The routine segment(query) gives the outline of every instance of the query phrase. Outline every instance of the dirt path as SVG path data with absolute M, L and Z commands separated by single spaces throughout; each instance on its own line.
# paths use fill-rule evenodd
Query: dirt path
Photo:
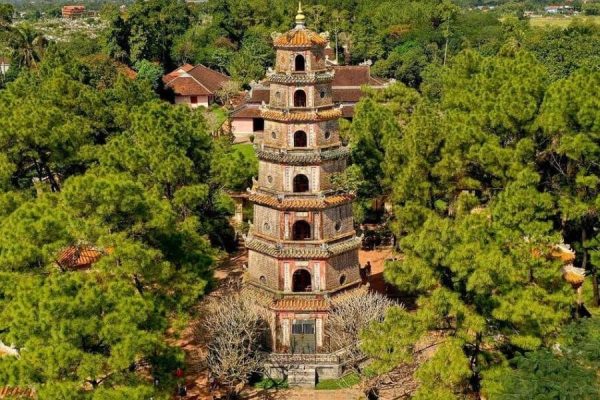
M 386 286 L 383 277 L 383 275 L 385 260 L 392 256 L 392 248 L 381 248 L 383 249 L 369 250 L 359 250 L 359 261 L 361 266 L 364 266 L 367 262 L 371 262 L 371 275 L 368 280 L 372 289 L 382 294 L 386 294 Z
M 192 322 L 182 333 L 180 338 L 173 343 L 182 348 L 185 353 L 185 366 L 184 371 L 187 390 L 187 395 L 184 399 L 195 400 L 213 400 L 213 395 L 209 387 L 208 374 L 204 362 L 206 356 L 206 352 L 203 343 L 199 342 L 196 337 L 195 332 L 197 322 Z M 221 262 L 219 266 L 215 271 L 214 276 L 217 281 L 217 289 L 211 292 L 207 297 L 221 297 L 229 289 L 235 287 L 240 280 L 244 272 L 244 267 L 247 263 L 247 253 L 244 249 L 231 255 L 228 259 Z

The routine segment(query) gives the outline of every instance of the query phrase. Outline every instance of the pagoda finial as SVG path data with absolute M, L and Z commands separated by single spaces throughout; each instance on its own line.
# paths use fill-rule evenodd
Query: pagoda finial
M 305 23 L 305 17 L 302 10 L 302 5 L 300 0 L 299 2 L 298 9 L 296 17 L 296 28 L 300 28 L 304 27 Z

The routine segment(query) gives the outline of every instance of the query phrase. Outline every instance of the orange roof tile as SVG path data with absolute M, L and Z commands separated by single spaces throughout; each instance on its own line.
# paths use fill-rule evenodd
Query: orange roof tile
M 303 210 L 324 209 L 340 205 L 351 202 L 354 198 L 354 196 L 349 194 L 335 195 L 322 198 L 306 199 L 284 198 L 281 202 L 275 197 L 262 194 L 254 193 L 249 196 L 249 200 L 252 202 L 268 206 L 277 209 L 286 209 L 295 210 L 299 209 Z
M 215 93 L 221 86 L 225 82 L 231 80 L 228 76 L 200 64 L 195 66 L 188 64 L 184 65 L 169 73 L 164 75 L 162 79 L 166 86 L 171 88 L 176 94 L 185 96 L 196 95 L 210 95 Z
M 315 32 L 302 27 L 293 29 L 275 38 L 274 43 L 275 47 L 309 47 L 315 45 L 320 46 L 324 46 L 328 43 L 326 39 Z
M 0 387 L 0 399 L 17 398 L 35 398 L 35 389 L 26 388 L 12 387 L 6 386 L 4 387 Z
M 259 108 L 257 107 L 250 107 L 247 103 L 236 109 L 231 113 L 231 117 L 234 118 L 258 118 L 261 116 L 261 112 Z
M 311 111 L 287 112 L 271 109 L 267 109 L 261 110 L 261 116 L 266 119 L 271 120 L 287 122 L 292 121 L 296 121 L 300 122 L 305 121 L 319 121 L 337 119 L 342 117 L 342 111 L 338 108 L 324 110 L 315 112 Z
M 62 268 L 73 270 L 78 269 L 88 268 L 102 257 L 103 253 L 99 250 L 90 246 L 70 246 L 62 251 L 56 261 Z
M 184 96 L 203 95 L 210 95 L 211 93 L 206 87 L 202 85 L 192 77 L 188 75 L 189 76 L 181 76 L 174 79 L 168 82 L 167 86 L 172 89 L 175 94 Z
M 561 260 L 564 263 L 572 263 L 575 259 L 575 252 L 567 246 L 562 244 L 554 246 L 550 254 L 552 258 Z
M 579 287 L 585 280 L 585 269 L 576 267 L 572 264 L 568 264 L 562 268 L 563 278 L 575 288 Z

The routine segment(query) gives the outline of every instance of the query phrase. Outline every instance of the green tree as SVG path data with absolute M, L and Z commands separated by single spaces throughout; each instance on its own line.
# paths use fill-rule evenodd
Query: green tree
M 10 29 L 7 35 L 7 46 L 10 53 L 11 63 L 19 67 L 25 67 L 29 68 L 37 65 L 40 61 L 48 44 L 48 40 L 41 34 L 35 31 L 34 28 L 28 25 L 21 25 Z
M 142 60 L 158 61 L 166 69 L 172 68 L 171 49 L 174 41 L 188 29 L 190 22 L 190 13 L 184 2 L 179 0 L 158 0 L 144 1 L 138 0 L 130 7 L 126 19 L 114 10 L 109 14 L 110 26 L 107 32 L 106 41 L 110 54 L 117 59 L 126 60 L 133 64 Z
M 419 103 L 402 128 L 402 135 L 394 146 L 386 146 L 384 166 L 391 182 L 396 220 L 393 226 L 405 257 L 386 266 L 385 278 L 404 292 L 417 297 L 417 310 L 412 314 L 391 313 L 382 324 L 373 326 L 363 337 L 365 349 L 375 360 L 374 371 L 385 371 L 410 357 L 415 343 L 428 331 L 433 331 L 455 344 L 448 348 L 440 346 L 443 356 L 423 365 L 420 370 L 430 368 L 439 375 L 418 371 L 422 385 L 417 395 L 427 398 L 460 396 L 468 386 L 474 392 L 480 391 L 481 373 L 518 349 L 533 350 L 549 344 L 569 318 L 573 297 L 570 287 L 562 281 L 560 265 L 544 257 L 561 238 L 552 222 L 556 214 L 555 196 L 543 190 L 544 177 L 536 169 L 534 158 L 538 128 L 537 119 L 546 88 L 546 72 L 531 55 L 505 48 L 500 56 L 484 58 L 471 51 L 455 56 L 442 75 L 439 101 L 428 100 Z
M 162 78 L 164 71 L 161 66 L 146 60 L 142 60 L 137 62 L 136 62 L 134 67 L 137 71 L 137 79 L 147 81 L 155 91 L 161 86 L 162 82 Z
M 0 6 L 0 27 L 7 26 L 9 26 L 12 22 L 13 16 L 15 12 L 14 6 L 12 4 L 6 3 L 1 3 Z
M 10 306 L 3 308 L 0 317 L 4 341 L 14 344 L 19 350 L 19 357 L 3 357 L 0 361 L 0 383 L 18 385 L 33 385 L 40 388 L 40 395 L 52 396 L 65 392 L 65 398 L 79 399 L 96 398 L 95 390 L 102 388 L 101 396 L 105 397 L 115 389 L 115 395 L 124 389 L 117 388 L 124 383 L 131 385 L 131 392 L 154 393 L 152 387 L 141 379 L 136 373 L 153 354 L 166 351 L 157 330 L 164 322 L 156 318 L 152 302 L 135 293 L 132 287 L 121 281 L 107 281 L 97 274 L 63 274 L 46 277 L 5 276 L 12 284 L 10 288 L 3 285 L 2 297 L 10 302 Z M 84 390 L 86 386 L 92 389 L 92 393 Z
M 600 363 L 600 355 L 598 348 L 600 337 L 598 333 L 599 322 L 596 318 L 571 323 L 567 326 L 554 351 L 544 349 L 523 354 L 519 354 L 506 365 L 491 370 L 485 374 L 483 392 L 491 399 L 537 398 L 544 399 L 592 399 L 600 397 L 600 381 L 596 373 Z
M 600 72 L 590 73 L 581 71 L 566 79 L 557 82 L 548 89 L 538 120 L 539 125 L 547 141 L 548 145 L 538 160 L 546 176 L 548 190 L 556 194 L 560 211 L 560 219 L 562 228 L 576 246 L 576 250 L 580 255 L 580 265 L 588 270 L 593 280 L 594 304 L 600 306 L 597 271 L 598 266 L 597 261 L 590 264 L 586 242 L 594 236 L 598 222 L 597 207 L 600 201 L 598 195 L 600 182 L 598 176 L 600 172 L 597 163 L 597 158 L 600 151 L 600 136 L 597 129 L 600 123 L 600 107 L 594 99 L 593 94 L 600 83 Z

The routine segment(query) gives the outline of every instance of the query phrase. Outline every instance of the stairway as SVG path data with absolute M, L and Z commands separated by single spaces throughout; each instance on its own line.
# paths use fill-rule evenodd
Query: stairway
M 314 388 L 316 381 L 316 368 L 309 366 L 299 366 L 288 369 L 287 382 L 291 386 Z

